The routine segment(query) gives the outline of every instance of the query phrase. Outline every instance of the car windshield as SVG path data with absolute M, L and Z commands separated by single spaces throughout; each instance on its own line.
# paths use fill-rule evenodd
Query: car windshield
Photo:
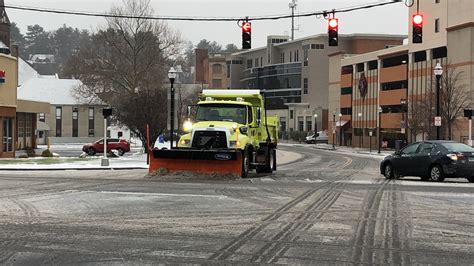
M 225 121 L 234 122 L 242 124 L 246 124 L 246 105 L 218 104 L 206 104 L 204 105 L 200 105 L 197 110 L 196 121 Z
M 442 146 L 446 148 L 449 152 L 474 152 L 474 148 L 462 143 L 441 143 Z

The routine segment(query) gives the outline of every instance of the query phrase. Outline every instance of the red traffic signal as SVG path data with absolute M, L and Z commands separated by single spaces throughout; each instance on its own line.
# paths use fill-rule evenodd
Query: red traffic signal
M 329 18 L 328 26 L 329 24 L 329 29 L 336 29 L 337 31 L 338 25 L 338 19 L 336 18 L 331 18 L 330 20 Z
M 328 22 L 328 42 L 329 46 L 338 46 L 338 25 L 339 27 L 338 19 L 336 18 L 330 18 Z
M 422 43 L 423 29 L 423 16 L 420 14 L 414 14 L 412 20 L 412 42 L 415 43 Z
M 243 22 L 242 27 L 242 32 L 251 32 L 251 23 L 249 22 Z
M 251 49 L 251 23 L 247 21 L 243 22 L 241 27 L 242 29 L 242 49 Z

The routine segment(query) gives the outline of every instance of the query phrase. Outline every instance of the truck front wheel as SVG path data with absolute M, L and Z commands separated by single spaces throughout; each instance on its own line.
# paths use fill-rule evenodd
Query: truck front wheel
M 246 148 L 243 153 L 242 160 L 242 178 L 246 178 L 248 175 L 250 167 L 250 161 L 249 152 L 248 148 Z

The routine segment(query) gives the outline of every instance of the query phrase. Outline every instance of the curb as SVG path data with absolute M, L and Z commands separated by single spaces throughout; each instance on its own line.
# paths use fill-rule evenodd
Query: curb
M 0 171 L 63 171 L 68 170 L 87 171 L 87 170 L 94 171 L 98 171 L 103 170 L 101 171 L 122 170 L 144 170 L 149 168 L 147 167 L 98 167 L 96 168 L 34 168 L 28 169 L 22 168 L 23 169 L 17 168 L 0 168 Z

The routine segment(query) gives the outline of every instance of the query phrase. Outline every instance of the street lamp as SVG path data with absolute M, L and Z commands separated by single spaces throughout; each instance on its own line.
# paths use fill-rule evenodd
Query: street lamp
M 435 67 L 434 69 L 434 73 L 436 77 L 436 117 L 435 122 L 436 122 L 437 119 L 440 122 L 435 123 L 436 128 L 437 128 L 437 138 L 435 139 L 439 140 L 440 138 L 440 129 L 441 125 L 440 116 L 440 80 L 443 73 L 443 70 L 441 64 L 438 62 Z
M 362 123 L 361 121 L 362 115 L 362 113 L 358 113 L 359 126 L 359 130 L 361 129 L 360 127 Z M 361 144 L 362 138 L 364 136 L 359 136 L 359 148 L 361 148 Z
M 344 146 L 342 144 L 343 138 L 342 125 L 341 121 L 342 115 L 341 113 L 338 114 L 339 118 L 339 125 L 340 129 L 339 134 L 340 132 L 339 136 L 340 134 L 340 146 Z
M 332 142 L 332 148 L 334 151 L 335 147 L 335 141 L 336 125 L 336 121 L 335 114 L 337 113 L 333 112 L 333 125 L 332 134 L 333 132 L 332 137 L 333 135 Z
M 377 135 L 378 141 L 378 152 L 380 155 L 381 151 L 381 115 L 383 111 L 382 107 L 380 105 L 378 108 L 378 131 Z
M 405 120 L 405 116 L 407 100 L 405 98 L 401 98 L 400 100 L 400 104 L 402 109 L 402 120 L 400 124 L 401 128 L 402 134 L 406 134 L 406 130 L 405 132 L 407 122 Z
M 318 114 L 314 114 L 315 124 L 315 132 L 317 133 L 318 132 L 317 123 Z
M 168 73 L 168 77 L 171 85 L 170 100 L 171 100 L 170 107 L 170 149 L 174 148 L 173 147 L 174 135 L 174 109 L 175 100 L 174 89 L 174 82 L 176 78 L 177 74 L 176 70 L 172 67 L 171 67 Z

